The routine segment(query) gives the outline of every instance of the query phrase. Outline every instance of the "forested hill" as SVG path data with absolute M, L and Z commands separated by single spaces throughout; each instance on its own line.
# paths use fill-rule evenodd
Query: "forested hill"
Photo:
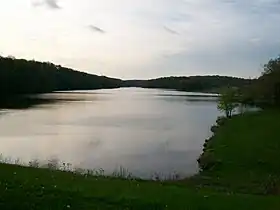
M 18 94 L 43 93 L 55 91 L 68 90 L 96 89 L 105 88 L 116 88 L 122 86 L 122 80 L 89 74 L 82 72 L 76 71 L 72 69 L 63 67 L 47 62 L 40 62 L 32 60 L 30 61 L 22 59 L 16 59 L 12 57 L 0 57 L 0 90 L 1 96 L 8 96 Z
M 173 89 L 177 90 L 193 92 L 219 92 L 221 88 L 226 87 L 236 87 L 240 88 L 251 84 L 254 80 L 240 78 L 223 76 L 219 76 L 215 75 L 216 76 L 201 76 L 179 77 L 164 77 L 155 79 L 147 80 L 130 80 L 124 81 L 124 86 L 131 87 L 155 88 Z
M 168 89 L 172 89 L 184 91 L 203 92 L 219 92 L 220 89 L 226 86 L 235 87 L 242 87 L 250 84 L 252 80 L 231 77 L 219 76 L 202 76 L 180 77 L 166 77 L 148 80 L 124 80 L 111 78 L 103 76 L 99 76 L 78 71 L 48 62 L 40 62 L 32 60 L 17 59 L 12 57 L 0 57 L 0 92 L 1 96 L 9 96 L 19 94 L 23 94 L 44 93 L 56 91 L 71 90 L 99 89 L 125 87 L 161 88 Z

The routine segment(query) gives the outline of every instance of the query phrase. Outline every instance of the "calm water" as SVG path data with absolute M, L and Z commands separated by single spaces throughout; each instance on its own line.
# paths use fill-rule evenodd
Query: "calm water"
M 135 175 L 144 178 L 150 178 L 152 174 L 159 173 L 164 176 L 176 172 L 182 175 L 190 175 L 196 173 L 198 169 L 196 160 L 201 152 L 204 141 L 210 134 L 210 128 L 220 113 L 216 110 L 216 103 L 213 98 L 195 97 L 190 93 L 172 91 L 129 88 L 123 89 L 88 91 L 47 94 L 42 97 L 64 99 L 57 103 L 37 106 L 33 108 L 24 110 L 8 110 L 0 113 L 0 151 L 5 157 L 18 158 L 24 161 L 34 159 L 47 160 L 53 158 L 72 163 L 75 167 L 88 168 L 103 168 L 106 172 L 110 173 L 120 166 L 126 168 Z M 193 96 L 185 96 L 189 93 Z

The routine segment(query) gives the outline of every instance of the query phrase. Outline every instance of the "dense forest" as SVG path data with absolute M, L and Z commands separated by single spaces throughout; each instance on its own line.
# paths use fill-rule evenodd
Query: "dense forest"
M 173 89 L 182 91 L 197 92 L 212 92 L 217 93 L 221 89 L 225 87 L 235 87 L 239 88 L 250 85 L 254 80 L 240 78 L 214 75 L 216 76 L 201 76 L 179 77 L 166 77 L 148 80 L 129 80 L 124 82 L 124 85 L 130 87 L 156 88 Z
M 40 62 L 32 60 L 30 61 L 22 59 L 16 59 L 12 57 L 0 57 L 0 92 L 2 97 L 21 94 L 42 93 L 65 90 L 97 89 L 104 88 L 112 88 L 121 87 L 122 81 L 118 79 L 111 78 L 89 74 L 77 71 L 47 62 Z

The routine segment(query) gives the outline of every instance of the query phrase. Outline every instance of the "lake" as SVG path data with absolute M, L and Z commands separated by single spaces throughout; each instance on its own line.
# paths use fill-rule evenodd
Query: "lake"
M 136 176 L 149 179 L 155 174 L 159 174 L 164 177 L 175 172 L 181 176 L 188 176 L 194 174 L 199 170 L 196 160 L 202 151 L 202 146 L 206 138 L 211 135 L 210 128 L 220 114 L 217 110 L 215 97 L 208 97 L 210 95 L 166 90 L 133 88 L 63 92 L 41 95 L 42 98 L 57 99 L 55 103 L 42 104 L 28 109 L 0 111 L 0 152 L 4 157 L 17 158 L 24 162 L 37 159 L 43 161 L 55 158 L 70 163 L 75 167 L 90 169 L 103 168 L 108 175 L 121 166 Z

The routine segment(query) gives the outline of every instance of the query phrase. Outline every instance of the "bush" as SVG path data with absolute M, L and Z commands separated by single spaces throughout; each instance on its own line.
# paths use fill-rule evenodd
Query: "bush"
M 214 154 L 210 151 L 205 151 L 204 153 L 200 155 L 199 159 L 197 160 L 199 164 L 199 166 L 202 171 L 207 170 L 211 170 L 218 165 L 221 161 L 215 159 Z
M 220 125 L 224 125 L 227 119 L 226 117 L 220 116 L 222 117 L 218 117 L 216 121 L 217 125 L 222 126 Z
M 210 132 L 216 133 L 219 127 L 220 126 L 214 125 L 213 125 L 210 130 L 212 131 Z

